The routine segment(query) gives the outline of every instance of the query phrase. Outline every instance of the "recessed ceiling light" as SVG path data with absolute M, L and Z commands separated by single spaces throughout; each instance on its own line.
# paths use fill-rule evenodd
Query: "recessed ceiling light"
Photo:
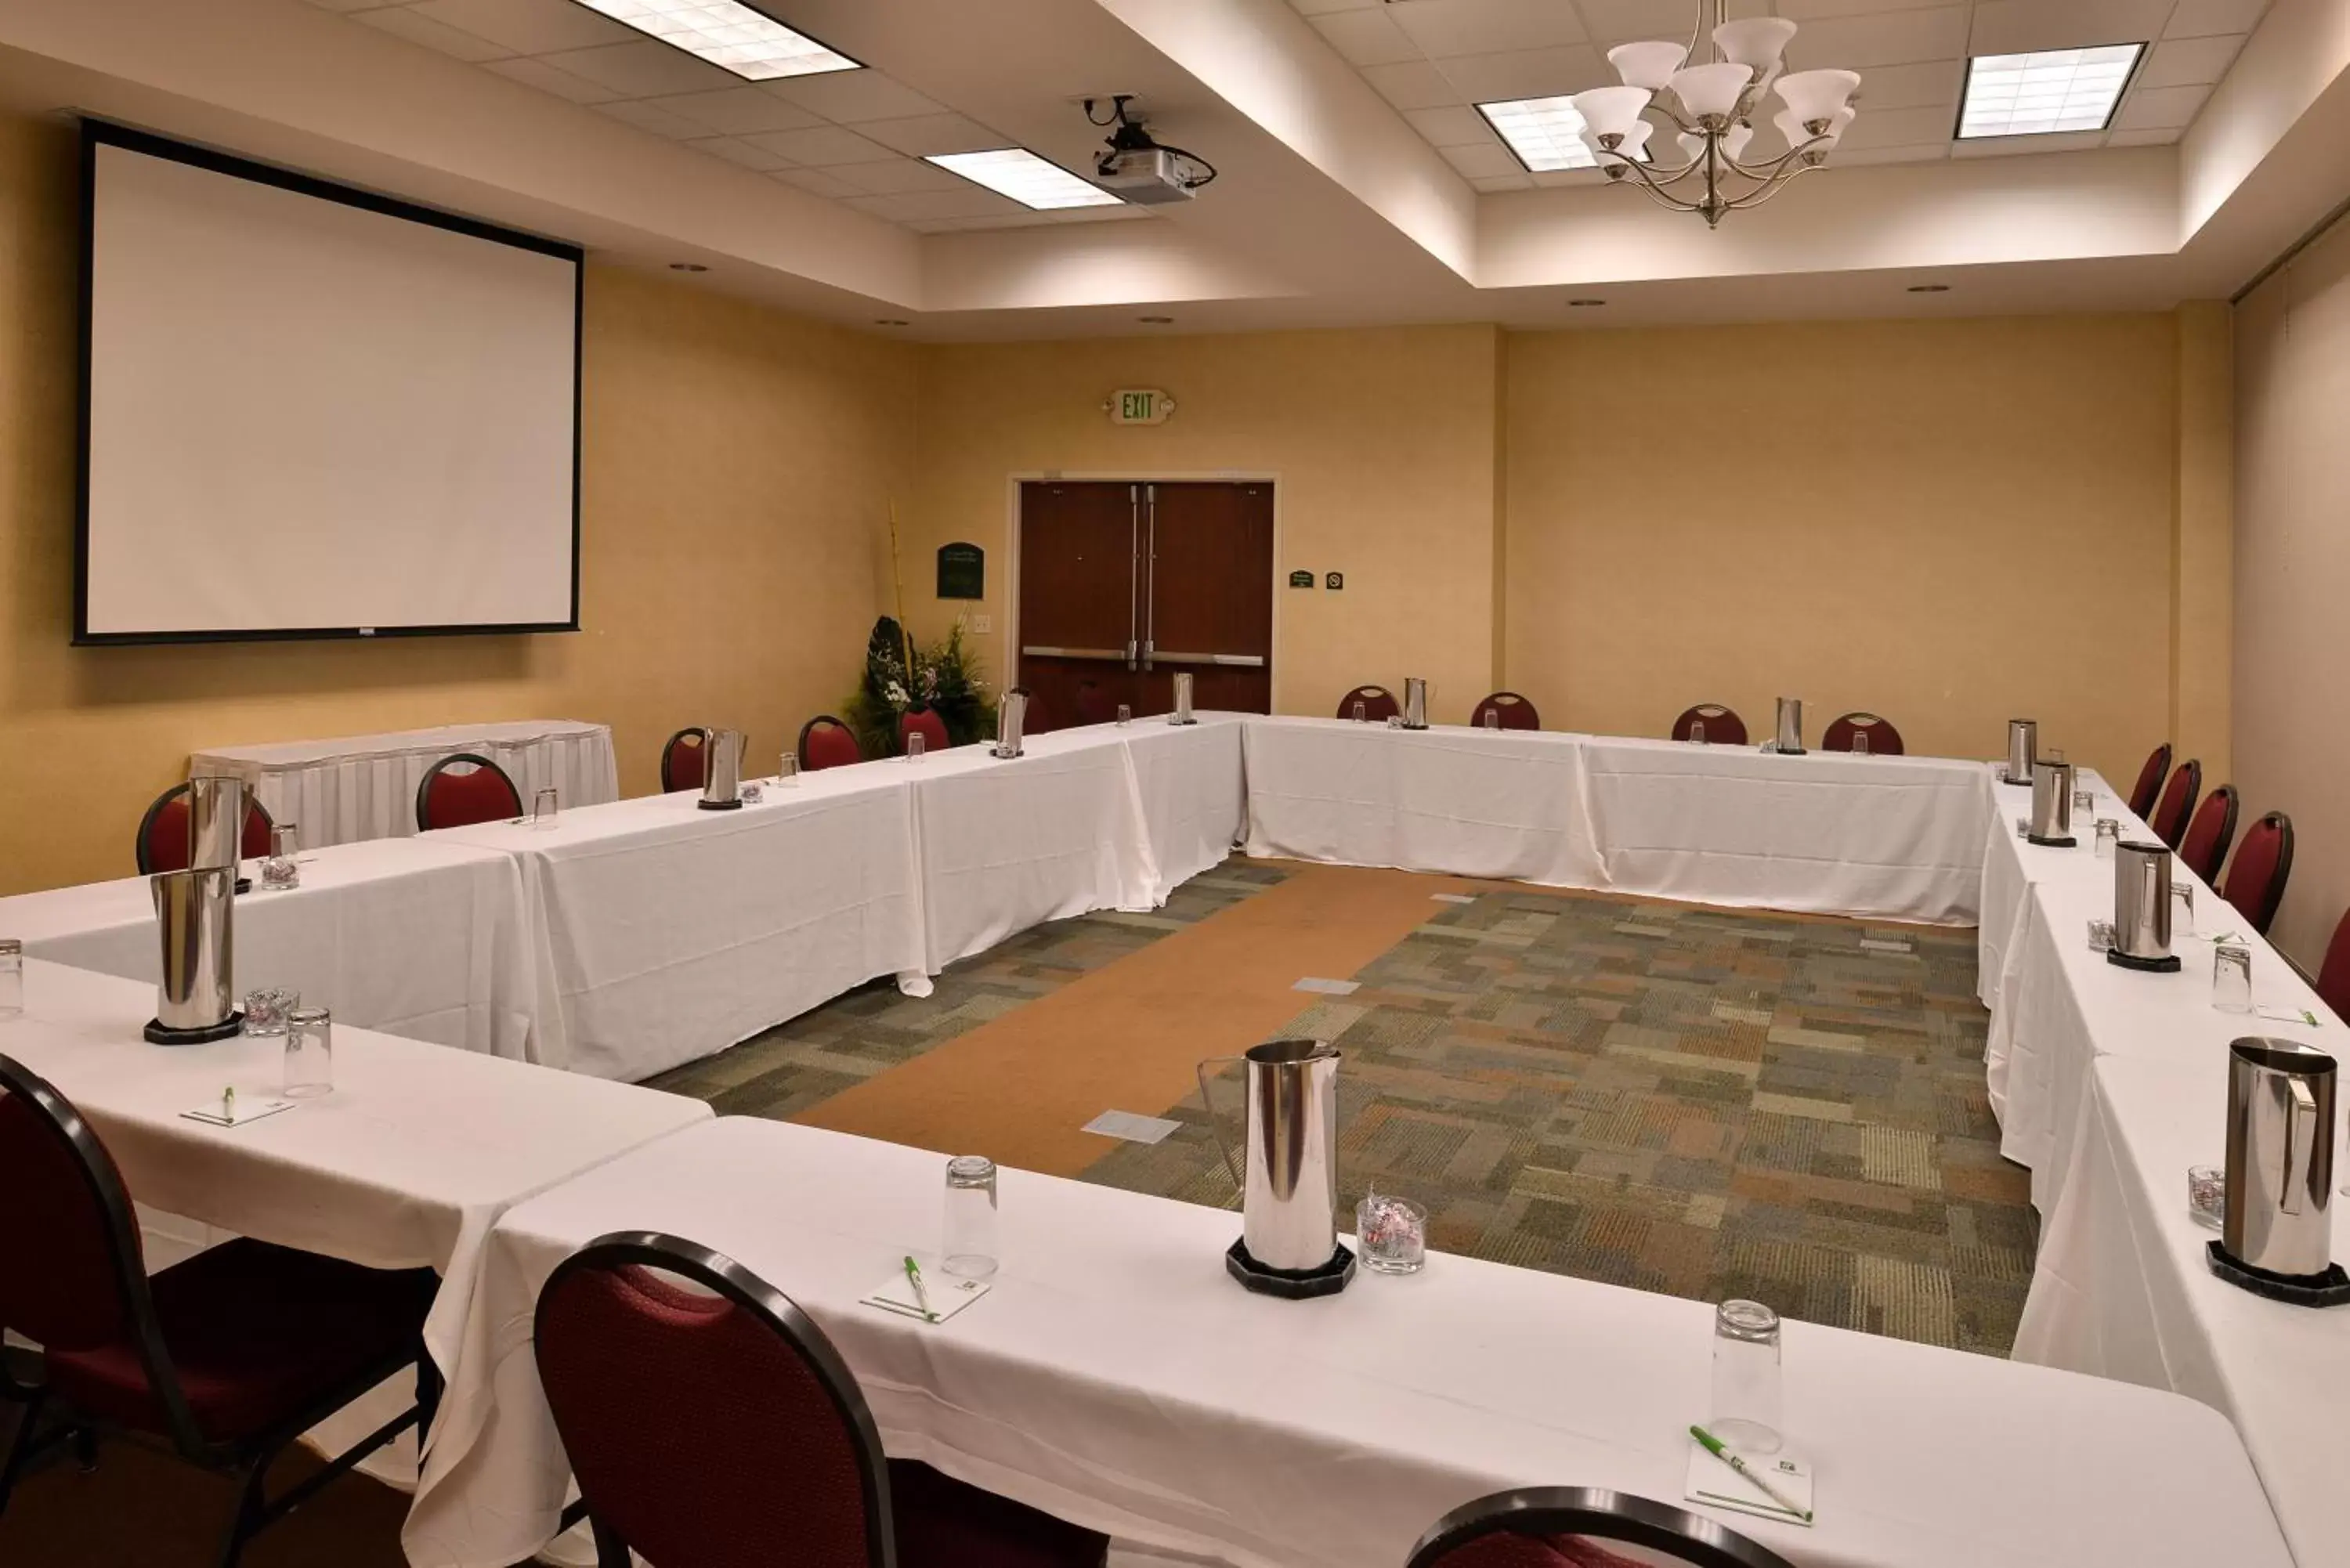
M 1970 57 L 1958 133 L 1960 140 L 2101 130 L 2106 130 L 2145 47 L 2143 42 L 2091 47 Z
M 703 273 L 709 270 L 705 265 L 692 262 L 674 262 L 668 265 L 671 270 L 692 274 Z
M 1570 298 L 1566 303 L 1570 308 L 1584 308 L 1604 306 L 1607 303 L 1606 299 L 1594 297 Z
M 929 155 L 925 161 L 1037 211 L 1121 204 L 1121 199 L 1023 148 L 1006 148 L 989 151 Z
M 861 68 L 861 64 L 783 25 L 763 12 L 735 0 L 576 0 L 578 4 L 745 78 L 760 80 Z
M 1175 318 L 1170 316 L 1157 315 L 1138 317 L 1139 323 L 1151 325 L 1172 325 Z
M 1569 98 L 1560 96 L 1481 103 L 1475 107 L 1527 171 L 1538 172 L 1597 167 L 1595 157 L 1583 137 L 1586 123 Z
M 1908 286 L 1908 292 L 1914 294 L 1939 294 L 1950 292 L 1950 286 L 1938 284 L 1923 284 Z

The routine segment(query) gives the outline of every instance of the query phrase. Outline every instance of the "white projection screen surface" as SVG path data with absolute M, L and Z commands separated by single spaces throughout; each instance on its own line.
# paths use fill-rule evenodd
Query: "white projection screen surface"
M 90 643 L 576 629 L 579 250 L 129 132 L 85 125 L 85 414 L 76 640 Z

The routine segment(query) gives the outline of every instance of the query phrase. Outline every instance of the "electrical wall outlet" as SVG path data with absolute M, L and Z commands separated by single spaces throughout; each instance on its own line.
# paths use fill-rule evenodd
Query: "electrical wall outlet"
M 985 635 L 992 632 L 992 617 L 984 614 L 973 614 L 969 618 L 970 629 L 973 635 Z

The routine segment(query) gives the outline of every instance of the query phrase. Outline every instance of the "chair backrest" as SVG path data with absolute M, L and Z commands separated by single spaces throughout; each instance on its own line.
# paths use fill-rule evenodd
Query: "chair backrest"
M 1114 722 L 1115 705 L 1107 691 L 1100 683 L 1091 680 L 1082 680 L 1077 685 L 1075 700 L 1077 722 L 1083 726 Z
M 1904 744 L 1898 731 L 1881 716 L 1860 711 L 1844 714 L 1830 722 L 1824 733 L 1820 748 L 1824 752 L 1852 752 L 1861 749 L 1860 737 L 1865 737 L 1866 751 L 1870 754 L 1904 755 Z
M 2208 883 L 2217 887 L 2220 871 L 2236 832 L 2239 806 L 2238 794 L 2230 784 L 2215 788 L 2193 813 L 2178 850 L 2179 862 Z
M 1338 702 L 1336 716 L 1341 719 L 1352 719 L 1354 704 L 1362 702 L 1367 722 L 1384 722 L 1387 719 L 1399 716 L 1401 711 L 1399 701 L 1389 691 L 1378 685 L 1363 685 L 1351 690 Z
M 2294 837 L 2291 818 L 2282 812 L 2271 812 L 2262 816 L 2246 832 L 2220 890 L 2222 898 L 2261 932 L 2265 935 L 2283 896 L 2293 862 Z
M 2350 1023 L 2350 910 L 2345 910 L 2331 940 L 2315 981 L 2315 988 L 2321 997 L 2341 1020 Z
M 2175 852 L 2181 846 L 2186 828 L 2200 792 L 2200 766 L 2198 759 L 2189 759 L 2178 764 L 2165 785 L 2148 825 L 2158 838 Z
M 603 1235 L 560 1263 L 541 1291 L 535 1316 L 536 1359 L 550 1410 L 589 1515 L 650 1562 L 708 1568 L 753 1568 L 785 1558 L 806 1568 L 894 1568 L 888 1474 L 878 1430 L 853 1377 L 822 1331 L 786 1297 L 730 1258 L 670 1235 L 636 1232 Z
M 147 1283 L 139 1226 L 112 1157 L 78 1113 L 47 1082 L 8 1056 L 0 1055 L 0 1252 L 9 1262 L 0 1272 L 0 1325 L 55 1351 L 86 1352 L 116 1346 L 128 1348 L 144 1373 L 164 1416 L 167 1434 L 191 1453 L 204 1448 L 165 1350 Z
M 1534 703 L 1513 691 L 1503 691 L 1492 693 L 1482 701 L 1471 712 L 1471 724 L 1481 728 L 1486 724 L 1488 711 L 1497 714 L 1500 728 L 1534 731 L 1542 728 Z
M 1005 695 L 1018 694 L 1025 699 L 1023 721 L 1024 737 L 1048 733 L 1055 726 L 1051 713 L 1033 688 L 1020 684 L 1007 690 Z
M 2163 783 L 2169 771 L 2172 755 L 2171 744 L 2166 742 L 2158 745 L 2148 756 L 2129 798 L 2130 811 L 2143 820 L 2149 819 Z
M 702 789 L 706 780 L 708 732 L 701 727 L 690 727 L 677 732 L 664 743 L 660 764 L 661 789 L 664 794 Z
M 458 753 L 434 762 L 420 782 L 415 804 L 419 832 L 515 818 L 521 815 L 522 805 L 516 786 L 498 763 L 484 755 Z
M 1643 1568 L 1659 1561 L 1688 1564 L 1691 1568 L 1792 1568 L 1785 1560 L 1759 1543 L 1710 1519 L 1641 1497 L 1600 1489 L 1531 1488 L 1492 1494 L 1454 1510 L 1428 1532 L 1414 1549 L 1406 1568 Z M 1599 1546 L 1599 1542 L 1617 1542 L 1638 1548 L 1645 1555 L 1636 1560 Z
M 1709 702 L 1691 706 L 1674 722 L 1670 736 L 1676 742 L 1690 741 L 1694 724 L 1703 722 L 1707 743 L 1739 745 L 1748 744 L 1748 733 L 1742 721 L 1735 711 L 1721 704 Z
M 190 786 L 185 782 L 170 787 L 151 804 L 140 821 L 134 854 L 140 875 L 145 876 L 187 869 L 192 861 Z M 246 811 L 241 832 L 240 853 L 244 858 L 259 858 L 270 853 L 274 823 L 265 808 L 248 793 Z
M 839 719 L 828 714 L 819 714 L 805 723 L 797 740 L 796 750 L 801 769 L 813 772 L 865 761 L 857 735 Z
M 900 715 L 899 726 L 899 747 L 901 752 L 905 749 L 906 737 L 915 732 L 923 735 L 926 752 L 934 753 L 947 749 L 951 743 L 946 726 L 941 717 L 934 710 L 908 711 Z

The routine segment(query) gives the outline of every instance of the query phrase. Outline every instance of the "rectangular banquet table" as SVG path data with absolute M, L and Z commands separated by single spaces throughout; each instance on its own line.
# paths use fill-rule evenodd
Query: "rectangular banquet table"
M 236 899 L 234 916 L 234 975 L 238 994 L 265 986 L 292 987 L 346 1024 L 516 1059 L 539 1059 L 536 955 L 516 868 L 509 857 L 457 844 L 410 838 L 334 846 L 299 855 L 300 887 L 278 893 L 260 889 L 256 863 L 244 864 L 256 887 Z M 160 945 L 149 880 L 133 877 L 0 898 L 0 935 L 21 939 L 30 955 L 148 984 L 151 1008 L 160 970 Z
M 567 1474 L 532 1362 L 531 1317 L 537 1289 L 565 1254 L 613 1230 L 661 1230 L 720 1249 L 809 1310 L 857 1374 L 888 1449 L 1157 1552 L 1189 1552 L 1240 1568 L 1374 1568 L 1399 1564 L 1426 1526 L 1462 1501 L 1515 1484 L 1586 1484 L 1679 1502 L 1687 1469 L 1687 1427 L 1708 1405 L 1711 1309 L 1694 1302 L 1441 1254 L 1409 1280 L 1363 1276 L 1339 1298 L 1297 1303 L 1248 1294 L 1225 1277 L 1221 1255 L 1240 1222 L 1229 1212 L 1015 1170 L 1002 1172 L 1003 1266 L 991 1294 L 937 1328 L 858 1305 L 910 1250 L 932 1258 L 941 1204 L 941 1161 L 918 1150 L 782 1123 L 727 1117 L 645 1147 L 508 1212 L 497 1226 L 405 1542 L 415 1568 L 494 1568 L 527 1555 L 554 1532 Z M 2168 1394 L 1796 1322 L 1786 1326 L 1786 1428 L 1818 1475 L 1815 1530 L 1723 1516 L 1806 1568 L 2280 1568 L 2290 1560 L 2239 1440 L 2216 1411 Z
M 416 834 L 415 795 L 424 773 L 436 759 L 457 752 L 488 755 L 511 775 L 526 805 L 540 788 L 556 787 L 565 806 L 601 804 L 619 798 L 616 762 L 608 726 L 576 721 L 526 720 L 451 725 L 398 732 L 207 749 L 191 757 L 191 774 L 230 774 L 246 777 L 276 822 L 298 824 L 305 847 Z
M 1246 789 L 1243 762 L 1244 716 L 1236 712 L 1197 711 L 1192 726 L 1176 726 L 1160 718 L 1141 719 L 1110 732 L 1125 745 L 1132 772 L 1151 869 L 1154 905 L 1163 904 L 1177 886 L 1225 860 L 1246 832 Z

